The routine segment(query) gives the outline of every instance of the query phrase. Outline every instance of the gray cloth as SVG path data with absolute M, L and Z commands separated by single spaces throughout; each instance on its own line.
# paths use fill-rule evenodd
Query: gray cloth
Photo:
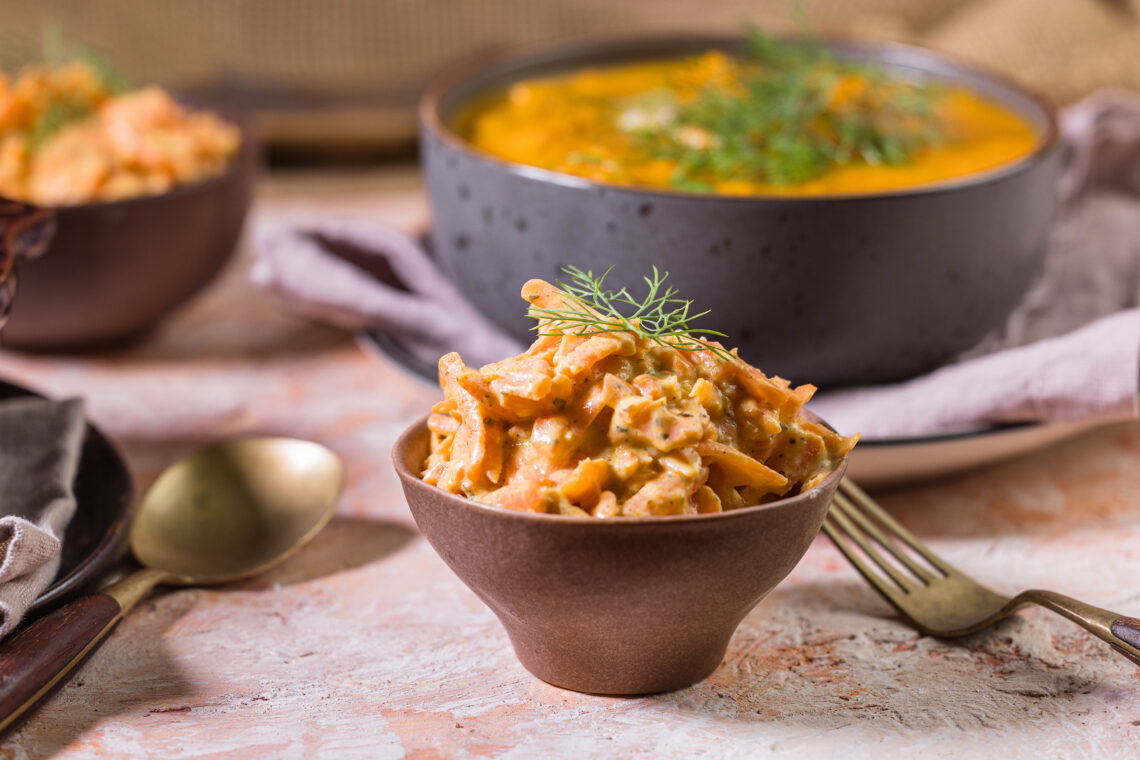
M 63 534 L 77 507 L 72 486 L 79 464 L 85 427 L 82 401 L 75 399 L 58 402 L 35 398 L 0 401 L 0 563 L 0 638 L 17 625 L 36 598 L 52 584 L 59 567 Z
M 819 393 L 811 408 L 841 430 L 862 433 L 867 440 L 914 436 L 981 428 L 999 422 L 1124 418 L 1136 415 L 1140 375 L 1140 101 L 1133 93 L 1102 91 L 1066 109 L 1061 120 L 1067 159 L 1058 190 L 1062 205 L 1051 235 L 1044 274 L 1009 320 L 975 348 L 941 369 L 904 383 Z M 332 222 L 308 231 L 266 226 L 257 237 L 253 282 L 275 292 L 300 311 L 352 329 L 367 327 L 390 332 L 421 358 L 433 360 L 446 351 L 458 350 L 468 364 L 478 366 L 517 352 L 521 347 L 479 316 L 435 268 L 426 252 L 407 237 L 379 225 L 359 222 Z M 347 256 L 335 244 L 351 236 L 356 248 Z

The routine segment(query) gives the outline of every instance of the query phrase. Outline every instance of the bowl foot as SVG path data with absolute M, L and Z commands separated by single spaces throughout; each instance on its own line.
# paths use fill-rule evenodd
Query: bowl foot
M 667 651 L 660 648 L 625 647 L 607 652 L 586 648 L 550 646 L 542 642 L 524 641 L 511 634 L 517 658 L 529 672 L 545 682 L 557 687 L 584 693 L 611 696 L 634 696 L 679 690 L 704 680 L 722 664 L 727 647 L 728 639 L 705 643 L 697 649 Z

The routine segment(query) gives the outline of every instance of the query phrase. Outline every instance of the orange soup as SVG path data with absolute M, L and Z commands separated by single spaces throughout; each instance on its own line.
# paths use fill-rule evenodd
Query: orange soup
M 977 174 L 1013 162 L 1033 151 L 1041 138 L 1033 125 L 1008 107 L 958 86 L 907 82 L 883 70 L 842 62 L 822 52 L 814 59 L 785 50 L 761 59 L 715 51 L 687 58 L 600 67 L 518 82 L 465 115 L 462 131 L 475 146 L 501 159 L 601 181 L 634 186 L 739 195 L 809 195 L 869 193 L 900 190 Z

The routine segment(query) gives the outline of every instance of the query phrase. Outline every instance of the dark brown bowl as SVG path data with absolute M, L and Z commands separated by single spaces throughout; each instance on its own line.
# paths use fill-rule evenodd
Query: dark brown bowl
M 21 264 L 18 273 L 18 293 L 2 338 L 5 346 L 36 350 L 89 349 L 125 342 L 142 334 L 205 287 L 228 261 L 239 237 L 250 202 L 258 152 L 254 136 L 240 120 L 227 113 L 225 117 L 241 128 L 242 146 L 223 175 L 198 183 L 176 187 L 167 193 L 115 201 L 56 207 L 56 234 L 44 256 Z
M 706 678 L 720 665 L 730 638 L 743 617 L 794 568 L 818 532 L 846 465 L 810 492 L 768 504 L 723 513 L 694 516 L 601 519 L 515 512 L 486 506 L 446 492 L 422 481 L 419 476 L 429 446 L 429 432 L 423 419 L 407 430 L 394 445 L 393 460 L 418 528 L 453 571 L 491 608 L 505 627 L 521 663 L 538 678 L 566 689 L 599 694 L 642 694 L 679 689 Z
M 437 78 L 420 102 L 421 146 L 433 216 L 432 246 L 444 271 L 482 312 L 520 339 L 529 340 L 531 324 L 516 306 L 518 291 L 528 277 L 555 279 L 567 263 L 600 272 L 614 265 L 612 283 L 636 287 L 653 265 L 667 271 L 684 296 L 713 311 L 707 326 L 726 332 L 747 360 L 773 374 L 825 386 L 892 381 L 927 371 L 975 344 L 1011 312 L 1042 267 L 1060 160 L 1055 113 L 1049 106 L 1013 85 L 920 48 L 898 45 L 829 43 L 839 56 L 876 61 L 908 77 L 955 81 L 1003 103 L 1027 117 L 1042 133 L 1040 145 L 1030 156 L 981 175 L 887 193 L 801 197 L 699 195 L 612 185 L 504 161 L 477 150 L 460 135 L 455 124 L 463 110 L 482 96 L 519 79 L 591 65 L 689 53 L 712 48 L 739 49 L 741 39 L 689 35 L 678 38 L 571 44 L 469 63 Z

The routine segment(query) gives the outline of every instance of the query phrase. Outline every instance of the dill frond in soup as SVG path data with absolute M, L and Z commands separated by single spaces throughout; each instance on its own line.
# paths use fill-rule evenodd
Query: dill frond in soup
M 439 368 L 444 397 L 428 419 L 432 442 L 421 478 L 437 487 L 489 505 L 518 511 L 601 517 L 702 514 L 758 504 L 813 489 L 839 466 L 858 438 L 841 436 L 801 413 L 816 388 L 806 385 L 793 388 L 779 377 L 768 377 L 710 338 L 720 333 L 690 329 L 691 304 L 664 285 L 666 274 L 646 278 L 649 294 L 637 300 L 626 289 L 608 290 L 602 277 L 570 268 L 571 284 L 557 287 L 538 279 L 527 282 L 522 294 L 537 321 L 538 339 L 522 354 L 477 369 L 466 366 L 456 352 L 441 357 Z
M 466 137 L 478 148 L 506 160 L 611 183 L 686 191 L 728 194 L 814 195 L 877 192 L 903 189 L 984 172 L 1027 155 L 1039 144 L 1039 134 L 1027 120 L 1003 105 L 956 85 L 905 80 L 884 67 L 842 59 L 813 42 L 790 43 L 753 33 L 747 54 L 736 56 L 718 50 L 688 57 L 584 69 L 515 83 L 507 91 L 474 108 L 464 120 Z

